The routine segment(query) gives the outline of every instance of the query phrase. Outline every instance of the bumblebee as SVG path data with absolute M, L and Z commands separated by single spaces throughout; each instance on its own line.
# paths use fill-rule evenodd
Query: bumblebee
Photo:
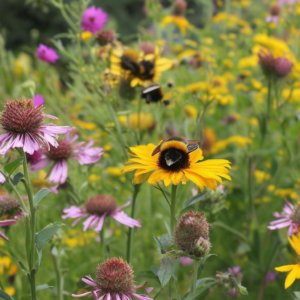
M 164 94 L 164 92 L 161 86 L 159 85 L 152 85 L 148 87 L 143 89 L 141 93 L 141 97 L 145 99 L 146 99 L 146 103 L 149 104 L 152 102 L 159 102 L 161 101 L 166 105 L 170 104 L 169 94 Z
M 188 154 L 194 151 L 199 148 L 198 141 L 193 140 L 189 140 L 184 137 L 178 137 L 174 136 L 176 137 L 171 137 L 164 140 L 161 144 L 156 147 L 152 153 L 152 157 L 153 156 L 160 152 L 160 158 L 159 160 L 162 165 L 166 164 L 165 168 L 170 168 L 171 171 L 173 171 L 183 164 L 185 165 L 189 162 Z M 173 166 L 175 169 L 173 170 Z

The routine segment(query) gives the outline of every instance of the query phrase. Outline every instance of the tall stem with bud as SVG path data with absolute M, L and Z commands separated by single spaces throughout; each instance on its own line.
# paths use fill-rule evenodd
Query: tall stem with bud
M 35 257 L 35 250 L 36 252 L 35 241 L 36 219 L 36 210 L 34 206 L 33 197 L 28 170 L 27 160 L 26 155 L 26 153 L 21 148 L 20 152 L 23 158 L 24 179 L 24 183 L 28 197 L 30 210 L 30 252 L 28 257 L 29 275 L 31 290 L 31 298 L 32 300 L 36 300 L 36 286 L 35 282 L 36 268 L 34 267 Z

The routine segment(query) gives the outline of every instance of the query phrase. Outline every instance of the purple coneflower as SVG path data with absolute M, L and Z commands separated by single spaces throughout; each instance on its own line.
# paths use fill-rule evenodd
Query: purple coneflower
M 39 106 L 44 104 L 45 102 L 43 95 L 39 94 L 35 94 L 34 99 L 33 97 L 34 106 L 38 107 Z
M 86 9 L 83 14 L 81 28 L 84 30 L 92 32 L 93 34 L 97 34 L 96 33 L 104 28 L 104 24 L 108 21 L 108 17 L 106 13 L 100 8 L 95 8 L 97 7 L 93 6 Z
M 299 233 L 300 217 L 300 207 L 298 203 L 294 206 L 287 200 L 285 198 L 286 205 L 284 205 L 282 214 L 275 212 L 273 213 L 274 217 L 278 218 L 279 219 L 271 222 L 270 221 L 270 226 L 268 226 L 269 229 L 274 230 L 289 227 L 288 232 L 288 236 Z
M 24 152 L 31 154 L 40 149 L 42 145 L 46 145 L 48 149 L 59 146 L 56 140 L 59 134 L 63 134 L 68 132 L 71 130 L 69 126 L 57 126 L 51 123 L 47 124 L 44 123 L 44 118 L 47 117 L 53 119 L 58 119 L 51 115 L 47 115 L 43 113 L 43 105 L 36 107 L 34 104 L 33 100 L 28 99 L 26 100 L 16 100 L 7 102 L 0 116 L 0 128 L 6 132 L 0 135 L 0 154 L 5 155 L 11 148 L 23 148 Z
M 98 195 L 93 197 L 86 201 L 84 207 L 72 206 L 63 210 L 63 212 L 66 214 L 62 216 L 63 219 L 72 218 L 76 218 L 75 222 L 71 225 L 74 226 L 82 219 L 87 218 L 83 224 L 84 226 L 83 230 L 86 231 L 88 228 L 95 227 L 94 231 L 97 232 L 101 231 L 103 226 L 104 221 L 107 216 L 111 217 L 120 223 L 132 228 L 133 227 L 141 227 L 140 222 L 129 217 L 121 210 L 130 204 L 130 201 L 118 208 L 116 201 L 112 196 L 104 195 Z
M 38 48 L 37 47 L 37 51 L 36 55 L 39 59 L 48 63 L 55 63 L 59 58 L 59 56 L 54 49 L 46 46 L 47 45 L 40 44 Z
M 66 181 L 68 174 L 68 170 L 67 161 L 70 159 L 78 161 L 80 165 L 91 164 L 95 163 L 99 161 L 103 154 L 103 149 L 96 147 L 90 148 L 93 144 L 93 140 L 91 140 L 84 146 L 84 142 L 80 142 L 73 145 L 72 144 L 78 139 L 78 135 L 75 135 L 71 138 L 69 138 L 69 133 L 67 133 L 62 141 L 58 141 L 57 147 L 50 146 L 50 149 L 43 149 L 43 153 L 40 160 L 38 162 L 31 164 L 30 169 L 34 171 L 40 170 L 44 168 L 53 162 L 54 164 L 52 165 L 49 180 L 51 182 L 62 184 Z
M 115 258 L 108 259 L 103 263 L 98 265 L 96 272 L 96 278 L 94 281 L 90 276 L 86 276 L 81 280 L 88 285 L 92 287 L 92 291 L 77 295 L 73 293 L 72 297 L 78 298 L 90 295 L 92 295 L 95 300 L 131 300 L 135 298 L 142 300 L 153 300 L 145 294 L 141 295 L 136 293 L 136 290 L 145 286 L 147 283 L 140 286 L 134 286 L 134 278 L 133 271 L 130 265 L 122 259 L 114 257 Z M 146 293 L 150 293 L 154 288 L 146 288 Z

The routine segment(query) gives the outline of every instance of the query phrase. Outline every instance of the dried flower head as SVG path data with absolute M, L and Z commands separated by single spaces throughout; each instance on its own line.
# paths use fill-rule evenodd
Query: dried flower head
M 276 5 L 272 5 L 270 8 L 270 12 L 272 16 L 277 16 L 279 15 L 281 11 L 281 7 L 279 5 L 275 4 Z
M 23 215 L 23 211 L 19 202 L 17 202 L 15 198 L 11 196 L 7 195 L 5 196 L 0 196 L 0 218 L 3 219 L 16 219 L 22 215 Z
M 144 55 L 150 54 L 154 54 L 155 52 L 155 47 L 152 43 L 143 41 L 138 44 L 139 49 L 144 53 Z
M 208 253 L 205 249 L 210 249 L 209 234 L 209 225 L 206 220 L 206 219 L 202 214 L 198 212 L 194 212 L 190 210 L 190 211 L 182 215 L 175 229 L 174 234 L 174 242 L 177 247 L 181 250 L 187 252 L 192 255 L 198 256 L 202 257 L 201 253 Z
M 177 0 L 174 2 L 173 11 L 174 15 L 180 16 L 184 15 L 186 10 L 187 4 L 187 2 L 183 0 Z
M 95 214 L 102 215 L 105 213 L 111 213 L 117 209 L 117 203 L 113 196 L 105 195 L 98 195 L 93 197 L 86 201 L 85 206 L 87 212 L 92 215 Z
M 258 54 L 259 58 L 259 62 L 263 72 L 266 76 L 271 76 L 277 78 L 283 78 L 287 76 L 291 71 L 293 66 L 293 63 L 291 62 L 286 58 L 282 56 L 282 57 L 275 58 L 271 52 L 267 53 L 260 51 Z
M 104 46 L 108 44 L 112 44 L 116 39 L 115 31 L 114 30 L 104 29 L 102 30 L 97 32 L 96 37 L 95 35 L 96 41 L 97 41 L 99 45 Z

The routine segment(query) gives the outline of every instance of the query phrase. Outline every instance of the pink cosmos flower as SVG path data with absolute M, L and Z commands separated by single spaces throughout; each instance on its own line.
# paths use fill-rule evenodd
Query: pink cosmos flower
M 181 265 L 185 266 L 189 266 L 193 263 L 193 259 L 189 258 L 190 257 L 186 257 L 182 256 L 184 257 L 180 257 L 180 261 Z
M 38 162 L 31 164 L 30 169 L 34 171 L 40 170 L 44 168 L 53 162 L 49 179 L 50 183 L 51 182 L 62 184 L 66 181 L 68 174 L 68 170 L 67 161 L 70 159 L 78 161 L 80 165 L 91 164 L 98 162 L 102 156 L 104 152 L 102 148 L 92 147 L 93 143 L 93 140 L 91 140 L 84 146 L 84 142 L 80 142 L 73 145 L 72 144 L 78 139 L 78 135 L 74 135 L 71 139 L 69 136 L 69 133 L 67 133 L 62 141 L 58 141 L 58 145 L 56 148 L 51 146 L 49 149 L 43 149 L 43 154 Z
M 106 13 L 100 8 L 97 8 L 94 6 L 87 8 L 83 14 L 82 22 L 81 27 L 84 30 L 92 32 L 93 34 L 97 34 L 96 33 L 104 28 L 104 24 L 108 21 L 108 17 Z
M 38 107 L 39 106 L 44 104 L 45 102 L 44 97 L 40 94 L 36 94 L 33 99 L 34 103 L 34 106 Z
M 300 218 L 300 207 L 297 203 L 294 207 L 287 199 L 285 199 L 286 205 L 284 205 L 282 214 L 275 212 L 273 213 L 274 217 L 278 218 L 279 219 L 271 222 L 270 221 L 270 226 L 267 227 L 272 230 L 280 229 L 285 227 L 289 227 L 288 232 L 288 236 L 291 236 L 292 234 L 296 234 L 299 232 Z
M 58 119 L 51 115 L 47 115 L 43 113 L 43 105 L 36 107 L 34 104 L 33 100 L 28 99 L 26 100 L 16 100 L 7 102 L 3 111 L 0 117 L 0 129 L 6 131 L 0 135 L 0 153 L 4 156 L 10 149 L 17 148 L 23 148 L 24 152 L 31 154 L 39 150 L 45 144 L 49 150 L 52 147 L 57 147 L 59 142 L 55 141 L 59 134 L 65 134 L 72 129 L 68 126 L 57 126 L 51 123 L 47 124 L 43 123 L 45 117 L 53 119 Z
M 54 49 L 46 46 L 47 45 L 40 44 L 37 50 L 36 56 L 41 60 L 50 63 L 55 63 L 59 58 L 59 56 Z
M 7 220 L 0 221 L 0 227 L 3 227 L 12 225 L 16 224 L 17 220 L 13 219 L 5 219 Z M 5 235 L 5 234 L 0 231 L 0 238 L 1 238 L 6 241 L 10 241 L 9 240 Z
M 96 272 L 96 277 L 95 281 L 91 276 L 85 276 L 82 280 L 83 282 L 92 287 L 92 291 L 77 295 L 72 293 L 72 297 L 77 298 L 84 297 L 90 295 L 96 300 L 131 300 L 134 298 L 142 300 L 154 300 L 151 298 L 149 298 L 147 294 L 150 293 L 154 288 L 146 288 L 146 294 L 141 295 L 136 293 L 136 290 L 144 287 L 147 283 L 143 284 L 139 286 L 134 286 L 134 280 L 133 271 L 130 265 L 122 259 L 114 257 L 115 258 L 108 259 L 103 263 L 98 265 Z
M 82 219 L 86 218 L 86 221 L 82 224 L 84 225 L 83 230 L 85 231 L 89 228 L 95 227 L 94 231 L 99 233 L 102 229 L 105 218 L 109 216 L 111 217 L 120 223 L 132 228 L 133 227 L 141 227 L 140 222 L 127 216 L 122 210 L 126 206 L 130 205 L 130 201 L 118 208 L 116 201 L 112 196 L 104 195 L 99 195 L 89 199 L 89 200 L 85 202 L 85 206 L 83 207 L 72 206 L 63 210 L 63 212 L 66 214 L 62 216 L 62 219 L 73 218 L 77 219 L 73 222 L 72 226 L 74 226 Z

